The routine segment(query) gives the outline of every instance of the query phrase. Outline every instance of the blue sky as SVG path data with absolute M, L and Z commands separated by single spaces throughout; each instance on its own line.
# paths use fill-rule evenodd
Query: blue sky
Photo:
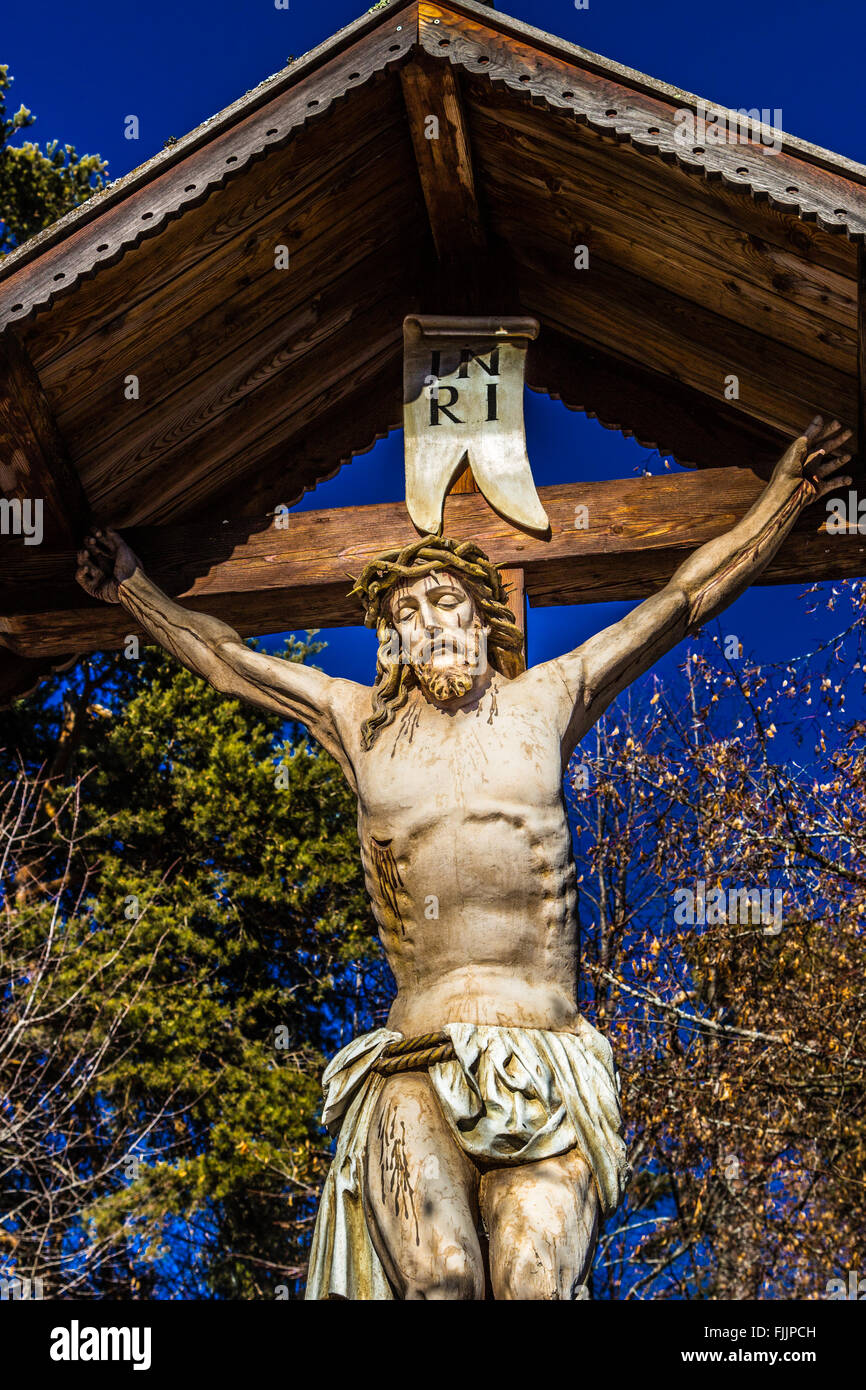
M 30 5 L 5 6 L 0 33 L 0 57 L 15 77 L 9 109 L 25 103 L 39 118 L 28 135 L 43 142 L 54 137 L 109 159 L 111 177 L 118 177 L 247 91 L 363 12 L 356 0 L 289 0 L 289 9 L 277 9 L 272 0 L 190 0 L 182 6 L 162 0 L 130 5 L 118 0 L 88 0 L 75 6 L 46 0 Z M 866 163 L 866 124 L 862 111 L 862 58 L 866 29 L 865 13 L 848 0 L 700 6 L 680 0 L 590 0 L 588 10 L 576 10 L 572 0 L 513 0 L 496 8 L 711 100 L 731 106 L 780 108 L 784 130 Z M 660 465 L 646 450 L 545 398 L 527 394 L 527 437 L 536 481 L 541 484 L 628 475 L 648 464 L 655 473 Z M 736 632 L 748 652 L 763 661 L 782 661 L 804 652 L 842 625 L 838 616 L 821 610 L 807 618 L 797 585 L 755 589 L 738 601 L 723 619 L 724 632 Z M 403 494 L 401 436 L 393 436 L 303 501 L 306 508 L 401 498 Z M 529 659 L 534 662 L 559 654 L 628 609 L 629 604 L 529 611 Z M 318 660 L 330 672 L 368 681 L 373 676 L 373 636 L 361 628 L 328 633 L 329 648 Z M 124 117 L 139 116 L 140 140 L 124 140 Z

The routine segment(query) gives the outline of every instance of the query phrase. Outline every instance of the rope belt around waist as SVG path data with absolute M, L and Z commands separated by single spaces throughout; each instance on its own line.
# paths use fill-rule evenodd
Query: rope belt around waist
M 414 1070 L 424 1070 L 435 1064 L 454 1059 L 456 1055 L 449 1034 L 442 1032 L 436 1032 L 417 1036 L 390 1043 L 385 1047 L 372 1070 L 382 1075 L 387 1076 Z

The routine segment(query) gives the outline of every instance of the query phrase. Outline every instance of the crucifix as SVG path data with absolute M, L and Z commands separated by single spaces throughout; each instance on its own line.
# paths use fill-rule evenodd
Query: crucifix
M 508 603 L 502 574 L 474 540 L 442 536 L 442 500 L 463 467 L 509 527 L 545 542 L 549 522 L 532 482 L 522 425 L 523 353 L 538 327 L 532 320 L 407 319 L 404 410 L 408 510 L 422 530 L 414 539 L 371 555 L 350 591 L 378 638 L 376 675 L 367 686 L 250 650 L 228 623 L 176 603 L 149 579 L 131 546 L 113 530 L 95 530 L 79 555 L 78 579 L 89 594 L 120 606 L 182 663 L 227 695 L 302 722 L 337 762 L 358 800 L 358 827 L 366 886 L 398 991 L 386 1025 L 351 1041 L 324 1071 L 324 1121 L 338 1140 L 312 1240 L 308 1299 L 582 1299 L 600 1225 L 620 1202 L 628 1176 L 617 1073 L 610 1045 L 579 1013 L 576 877 L 561 782 L 571 754 L 614 698 L 689 633 L 722 611 L 762 573 L 805 508 L 840 484 L 850 432 L 817 417 L 786 449 L 766 486 L 732 529 L 705 542 L 681 563 L 666 584 L 620 621 L 559 657 L 526 670 L 523 634 Z

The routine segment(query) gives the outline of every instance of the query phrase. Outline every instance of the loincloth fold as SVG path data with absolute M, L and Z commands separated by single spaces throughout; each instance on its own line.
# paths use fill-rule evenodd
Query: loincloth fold
M 619 1084 L 610 1044 L 583 1018 L 576 1033 L 452 1023 L 422 1040 L 424 1048 L 407 1044 L 401 1033 L 379 1028 L 352 1041 L 333 1058 L 323 1073 L 324 1123 L 338 1141 L 321 1200 L 312 1243 L 306 1299 L 389 1300 L 394 1296 L 371 1240 L 364 1207 L 364 1170 L 368 1135 L 377 1099 L 390 1073 L 416 1068 L 412 1056 L 421 1058 L 455 1141 L 470 1158 L 498 1165 L 532 1163 L 579 1147 L 592 1169 L 603 1216 L 609 1215 L 620 1203 L 628 1173 L 619 1099 Z M 448 1060 L 423 1062 L 428 1053 Z

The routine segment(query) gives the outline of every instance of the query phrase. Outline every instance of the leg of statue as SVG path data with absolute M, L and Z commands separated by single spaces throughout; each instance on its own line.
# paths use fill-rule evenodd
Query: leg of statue
M 597 1237 L 599 1206 L 595 1183 L 588 1163 L 577 1148 L 564 1154 L 526 1165 L 493 1169 L 483 1175 L 480 1188 L 480 1204 L 490 1238 L 490 1271 L 495 1299 L 534 1300 L 574 1300 L 588 1270 Z
M 419 1072 L 389 1077 L 378 1100 L 370 1128 L 366 1159 L 366 1206 L 372 1241 L 397 1296 L 404 1299 L 483 1299 L 484 1290 L 483 1262 L 477 1232 L 478 1171 L 453 1140 L 427 1076 Z

